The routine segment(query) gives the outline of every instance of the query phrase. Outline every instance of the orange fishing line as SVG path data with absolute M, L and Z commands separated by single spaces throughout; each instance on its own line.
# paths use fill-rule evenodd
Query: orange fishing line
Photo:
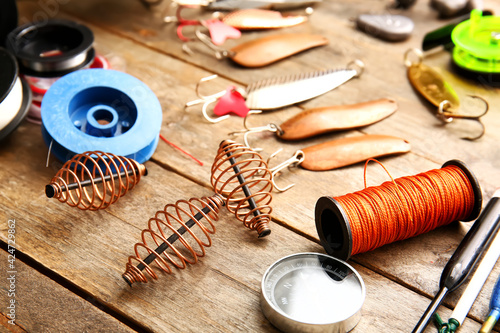
M 369 251 L 389 243 L 419 235 L 457 220 L 462 220 L 470 215 L 474 207 L 474 191 L 468 177 L 461 168 L 455 165 L 449 165 L 440 169 L 432 170 L 413 176 L 408 176 L 385 182 L 379 186 L 366 187 L 366 173 L 365 177 L 365 189 L 334 198 L 344 210 L 349 220 L 352 234 L 352 255 Z

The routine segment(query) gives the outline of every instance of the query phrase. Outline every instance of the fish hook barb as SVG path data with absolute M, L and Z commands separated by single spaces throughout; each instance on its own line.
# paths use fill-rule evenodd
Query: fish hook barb
M 261 148 L 254 148 L 250 145 L 248 140 L 248 136 L 253 133 L 268 132 L 278 133 L 278 135 L 282 135 L 283 131 L 279 126 L 273 123 L 270 123 L 264 126 L 254 127 L 249 127 L 247 123 L 248 117 L 252 114 L 259 114 L 263 112 L 260 110 L 250 110 L 244 118 L 243 123 L 245 129 L 229 133 L 229 135 L 235 136 L 243 134 L 244 140 L 244 144 L 248 147 L 258 152 L 264 150 Z
M 270 169 L 272 176 L 272 182 L 274 187 L 280 192 L 286 191 L 294 186 L 296 184 L 290 184 L 283 188 L 280 187 L 276 184 L 275 179 L 278 173 L 285 168 L 290 167 L 295 167 L 299 165 L 303 162 L 305 158 L 305 154 L 301 150 L 297 150 L 292 157 L 273 168 Z M 270 160 L 276 156 L 276 155 L 282 151 L 282 147 L 279 150 L 269 156 L 267 163 L 269 165 Z
M 489 103 L 483 98 L 479 96 L 475 95 L 467 95 L 474 99 L 478 99 L 482 101 L 485 105 L 485 109 L 482 113 L 475 115 L 463 114 L 459 114 L 450 109 L 450 101 L 445 100 L 440 103 L 437 116 L 443 121 L 447 123 L 451 122 L 454 119 L 463 119 L 468 120 L 477 121 L 481 127 L 481 131 L 480 134 L 474 137 L 461 137 L 464 139 L 472 141 L 476 140 L 480 138 L 484 135 L 485 131 L 485 127 L 480 118 L 484 116 L 488 112 L 489 108 Z

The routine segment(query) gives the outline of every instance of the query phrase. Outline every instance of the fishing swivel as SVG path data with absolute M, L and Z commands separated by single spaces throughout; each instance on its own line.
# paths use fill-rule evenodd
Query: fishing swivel
M 262 148 L 255 148 L 250 145 L 248 140 L 248 136 L 253 133 L 269 132 L 276 133 L 280 138 L 284 133 L 284 132 L 279 125 L 274 123 L 270 123 L 266 125 L 252 128 L 247 125 L 247 120 L 251 114 L 259 114 L 263 112 L 259 110 L 250 110 L 246 116 L 245 116 L 243 121 L 243 125 L 245 129 L 239 131 L 231 132 L 228 135 L 235 136 L 243 134 L 243 139 L 246 146 L 253 149 L 255 151 L 262 151 Z
M 273 168 L 270 168 L 271 174 L 271 180 L 274 188 L 280 192 L 284 192 L 293 187 L 296 184 L 290 184 L 283 188 L 280 187 L 276 184 L 275 179 L 278 173 L 282 170 L 286 168 L 291 168 L 299 166 L 305 159 L 305 155 L 303 151 L 297 150 L 292 157 L 278 165 Z M 269 165 L 270 160 L 276 156 L 276 155 L 282 151 L 282 147 L 268 157 L 267 164 Z
M 462 139 L 471 140 L 476 140 L 482 137 L 485 132 L 485 127 L 480 118 L 488 112 L 489 106 L 488 102 L 480 96 L 472 95 L 468 96 L 472 98 L 481 100 L 485 105 L 485 110 L 479 114 L 473 115 L 466 113 L 458 113 L 460 106 L 460 101 L 458 96 L 454 90 L 444 79 L 441 74 L 432 68 L 422 63 L 423 57 L 422 51 L 418 49 L 409 49 L 405 54 L 404 62 L 407 68 L 407 72 L 408 78 L 413 87 L 425 98 L 432 104 L 438 108 L 437 117 L 444 122 L 448 123 L 455 119 L 459 119 L 470 120 L 478 122 L 481 127 L 481 132 L 477 135 L 473 137 L 462 137 Z M 417 56 L 417 61 L 410 61 L 411 54 Z

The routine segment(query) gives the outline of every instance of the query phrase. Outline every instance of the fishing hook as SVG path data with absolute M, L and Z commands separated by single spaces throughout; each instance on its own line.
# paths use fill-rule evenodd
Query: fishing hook
M 484 135 L 485 131 L 485 127 L 480 118 L 484 116 L 488 112 L 489 108 L 489 103 L 483 98 L 479 96 L 475 95 L 467 95 L 474 99 L 478 99 L 482 101 L 485 105 L 485 110 L 481 114 L 477 115 L 458 114 L 448 108 L 451 106 L 449 101 L 445 100 L 440 103 L 437 116 L 444 122 L 448 123 L 452 121 L 456 118 L 457 119 L 462 119 L 476 121 L 480 124 L 481 128 L 481 132 L 478 136 L 474 137 L 461 137 L 464 139 L 472 141 L 476 140 L 480 138 Z
M 212 39 L 198 28 L 195 32 L 195 35 L 198 39 L 200 41 L 205 45 L 211 50 L 214 52 L 216 59 L 221 60 L 221 59 L 230 57 L 234 56 L 235 52 L 230 51 L 216 45 L 212 42 Z
M 210 117 L 207 110 L 209 105 L 217 101 L 217 98 L 210 98 L 212 99 L 208 99 L 203 105 L 202 110 L 203 115 L 209 122 L 213 123 L 217 123 L 226 119 L 229 118 L 229 115 L 224 115 L 217 118 Z
M 273 123 L 270 123 L 264 126 L 254 127 L 248 127 L 247 120 L 250 114 L 259 114 L 263 112 L 260 110 L 250 110 L 244 118 L 243 123 L 245 129 L 239 131 L 231 132 L 227 135 L 235 136 L 243 134 L 244 142 L 246 146 L 256 151 L 262 151 L 262 148 L 254 148 L 250 145 L 248 140 L 248 136 L 253 133 L 268 132 L 278 133 L 278 135 L 283 135 L 283 130 L 279 126 Z
M 305 158 L 305 154 L 301 150 L 297 150 L 292 157 L 273 168 L 270 168 L 271 174 L 272 175 L 271 180 L 273 185 L 278 191 L 282 192 L 286 191 L 294 186 L 296 184 L 290 184 L 284 188 L 278 186 L 275 181 L 276 176 L 279 172 L 285 168 L 290 167 L 295 167 L 299 165 L 303 162 Z M 282 148 L 281 148 L 269 156 L 267 163 L 269 165 L 270 160 L 276 156 L 276 155 L 282 151 Z
M 211 95 L 202 95 L 200 92 L 200 85 L 205 82 L 212 80 L 218 77 L 217 73 L 209 76 L 200 79 L 196 85 L 195 91 L 198 98 L 197 100 L 190 101 L 185 104 L 185 107 L 193 106 L 198 104 L 205 103 L 208 101 L 211 103 L 214 102 L 211 100 L 216 100 L 224 95 L 227 92 L 224 90 L 220 91 Z

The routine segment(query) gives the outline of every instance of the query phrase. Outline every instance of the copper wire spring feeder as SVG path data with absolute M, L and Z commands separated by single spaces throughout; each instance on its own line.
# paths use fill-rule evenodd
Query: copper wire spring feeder
M 52 179 L 45 189 L 47 197 L 51 198 L 53 197 L 64 203 L 83 210 L 94 210 L 103 209 L 114 203 L 134 187 L 140 180 L 142 176 L 147 175 L 147 171 L 146 167 L 132 159 L 100 151 L 91 151 L 76 155 L 65 163 Z
M 257 232 L 260 237 L 268 236 L 271 231 L 269 227 L 271 209 L 269 205 L 272 199 L 271 191 L 273 187 L 271 179 L 271 173 L 261 155 L 247 147 L 232 141 L 226 140 L 221 143 L 211 169 L 211 183 L 215 193 L 212 197 L 193 198 L 186 200 L 180 200 L 173 204 L 167 204 L 164 209 L 156 212 L 155 216 L 149 219 L 147 228 L 142 231 L 141 235 L 142 241 L 134 245 L 135 255 L 129 257 L 125 272 L 122 276 L 131 287 L 134 282 L 148 282 L 144 270 L 154 279 L 158 278 L 150 264 L 154 261 L 160 269 L 168 274 L 172 273 L 171 265 L 181 270 L 187 267 L 187 263 L 194 264 L 205 255 L 205 247 L 212 246 L 210 235 L 215 232 L 214 222 L 218 221 L 220 208 L 224 205 L 246 227 Z M 177 247 L 173 244 L 177 241 Z

